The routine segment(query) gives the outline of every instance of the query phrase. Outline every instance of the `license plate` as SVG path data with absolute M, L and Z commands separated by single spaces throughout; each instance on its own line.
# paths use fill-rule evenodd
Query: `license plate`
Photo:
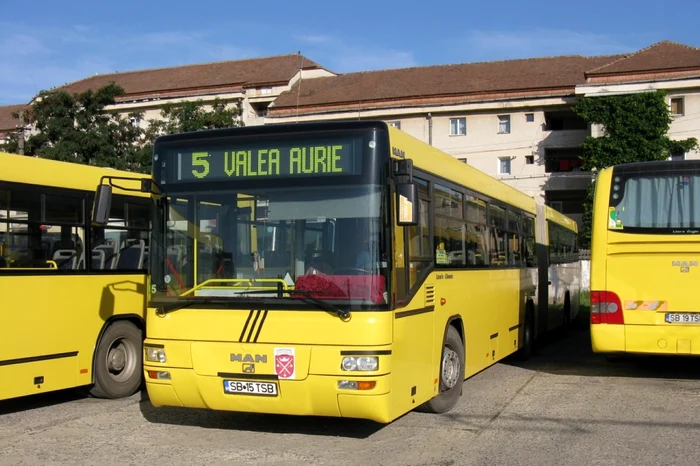
M 278 396 L 278 386 L 276 383 L 268 382 L 259 382 L 243 380 L 224 380 L 224 392 L 228 394 L 241 394 L 267 396 Z
M 696 324 L 700 324 L 700 313 L 665 313 L 665 321 L 668 323 L 679 323 Z

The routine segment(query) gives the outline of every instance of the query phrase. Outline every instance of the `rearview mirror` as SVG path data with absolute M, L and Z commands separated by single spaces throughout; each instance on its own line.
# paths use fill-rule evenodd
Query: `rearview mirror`
M 397 225 L 404 226 L 411 226 L 418 225 L 419 219 L 419 210 L 418 187 L 416 183 L 401 183 L 396 186 Z
M 109 220 L 109 215 L 111 206 L 112 192 L 112 188 L 110 185 L 100 184 L 97 188 L 94 201 L 91 221 L 94 226 L 103 226 L 107 224 Z

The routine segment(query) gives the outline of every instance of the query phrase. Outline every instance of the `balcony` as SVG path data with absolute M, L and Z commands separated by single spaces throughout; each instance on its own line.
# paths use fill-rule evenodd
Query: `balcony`
M 545 112 L 545 122 L 542 128 L 545 135 L 542 145 L 545 148 L 570 148 L 579 147 L 589 134 L 589 129 L 587 123 L 579 118 L 571 111 L 562 110 L 562 111 Z
M 547 189 L 558 190 L 575 190 L 586 189 L 592 179 L 592 174 L 582 169 L 583 162 L 580 157 L 583 152 L 579 146 L 575 148 L 560 148 L 552 149 L 545 148 L 545 156 L 544 160 L 545 172 L 550 175 L 547 184 Z

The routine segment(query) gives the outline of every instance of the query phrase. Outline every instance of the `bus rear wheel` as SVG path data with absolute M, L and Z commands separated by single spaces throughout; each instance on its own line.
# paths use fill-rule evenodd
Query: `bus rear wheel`
M 440 360 L 440 374 L 439 387 L 440 393 L 430 400 L 419 407 L 420 411 L 432 413 L 443 413 L 451 410 L 456 404 L 460 396 L 464 380 L 465 368 L 465 355 L 464 344 L 456 328 L 450 325 L 448 328 Z
M 135 393 L 141 385 L 142 373 L 142 331 L 129 321 L 118 321 L 109 325 L 101 338 L 95 355 L 94 372 L 94 385 L 90 391 L 91 395 L 100 398 L 118 398 L 127 397 Z

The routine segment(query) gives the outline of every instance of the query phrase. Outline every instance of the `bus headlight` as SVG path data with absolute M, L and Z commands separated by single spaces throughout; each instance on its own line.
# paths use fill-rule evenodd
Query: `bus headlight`
M 347 371 L 376 371 L 378 368 L 378 357 L 374 356 L 367 357 L 347 357 L 343 358 L 341 365 L 342 370 Z
M 165 363 L 167 359 L 166 354 L 163 348 L 145 347 L 145 355 L 147 361 L 152 362 Z

